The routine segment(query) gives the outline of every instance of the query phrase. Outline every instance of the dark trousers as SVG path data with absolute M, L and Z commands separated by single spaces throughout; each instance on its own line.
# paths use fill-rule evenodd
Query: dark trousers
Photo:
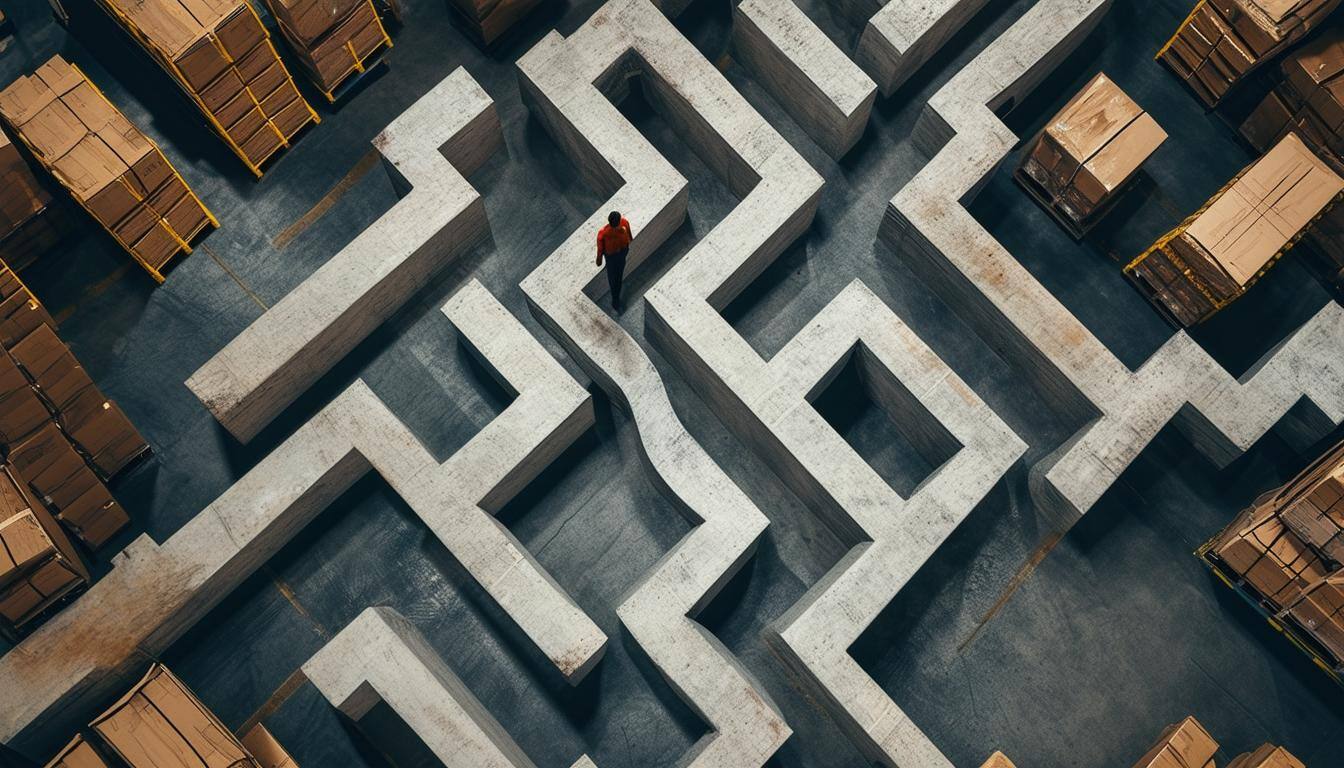
M 606 273 L 610 290 L 612 305 L 621 305 L 621 291 L 628 249 L 624 249 L 612 254 L 606 254 L 604 257 Z

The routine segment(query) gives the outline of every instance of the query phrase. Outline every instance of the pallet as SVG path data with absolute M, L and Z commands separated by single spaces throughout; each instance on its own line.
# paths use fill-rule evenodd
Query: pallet
M 1239 596 L 1261 615 L 1272 628 L 1284 636 L 1337 684 L 1344 688 L 1344 659 L 1338 659 L 1290 615 L 1276 610 L 1274 604 L 1225 564 L 1213 551 L 1217 536 L 1202 545 L 1194 554 L 1226 586 Z

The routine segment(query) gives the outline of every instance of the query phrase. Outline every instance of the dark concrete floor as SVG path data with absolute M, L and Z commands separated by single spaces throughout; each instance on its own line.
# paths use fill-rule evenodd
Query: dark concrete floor
M 40 0 L 13 7 L 20 38 L 0 59 L 0 81 L 7 82 L 58 51 L 79 64 L 134 121 L 154 136 L 224 224 L 158 288 L 92 226 L 26 277 L 61 322 L 61 333 L 107 393 L 121 403 L 155 448 L 157 456 L 115 486 L 140 531 L 164 540 L 355 377 L 363 377 L 437 455 L 445 458 L 497 412 L 507 399 L 471 361 L 437 307 L 469 276 L 481 279 L 578 376 L 578 371 L 530 316 L 516 284 L 600 204 L 521 104 L 513 61 L 552 27 L 569 33 L 599 5 L 595 0 L 549 4 L 494 50 L 484 54 L 455 28 L 445 0 L 402 0 L 410 22 L 396 32 L 390 69 L 333 109 L 256 181 L 200 123 L 163 75 L 85 0 L 66 0 L 77 19 L 70 32 L 51 23 Z M 1016 466 L 852 650 L 863 665 L 958 766 L 974 766 L 999 747 L 1026 766 L 1127 766 L 1168 723 L 1195 713 L 1224 746 L 1221 762 L 1266 740 L 1284 744 L 1314 768 L 1339 766 L 1344 749 L 1344 695 L 1205 571 L 1190 553 L 1261 490 L 1284 480 L 1307 460 L 1272 435 L 1220 473 L 1174 434 L 1165 432 L 1075 529 L 1056 543 L 1026 495 L 1025 465 Z M 597 394 L 598 424 L 505 510 L 501 518 L 613 640 L 605 659 L 582 686 L 567 687 L 381 480 L 361 481 L 177 646 L 164 659 L 234 728 L 259 715 L 305 766 L 430 765 L 404 737 L 367 741 L 347 727 L 294 670 L 367 605 L 393 605 L 416 624 L 539 766 L 567 766 L 584 750 L 603 766 L 671 766 L 704 730 L 622 631 L 614 611 L 620 596 L 688 527 L 644 474 L 630 419 Z M 392 204 L 395 194 L 380 170 L 363 161 L 378 130 L 441 78 L 463 64 L 496 101 L 507 147 L 471 179 L 484 196 L 494 236 L 434 282 L 251 445 L 239 446 L 181 384 L 192 371 Z M 1078 425 L 1051 408 L 898 260 L 874 244 L 883 207 L 925 161 L 908 137 L 923 101 L 1030 4 L 1025 0 L 996 0 L 913 81 L 877 106 L 865 140 L 839 165 L 825 157 L 727 52 L 729 3 L 699 0 L 677 24 L 828 180 L 815 226 L 724 313 L 758 350 L 771 355 L 848 282 L 859 276 L 968 381 L 1030 445 L 1029 462 L 1057 446 Z M 1097 70 L 1105 69 L 1172 134 L 1135 190 L 1091 238 L 1074 244 L 1000 170 L 971 208 L 976 216 L 1129 365 L 1137 365 L 1172 333 L 1120 277 L 1117 266 L 1194 208 L 1251 158 L 1221 118 L 1206 113 L 1151 56 L 1189 8 L 1189 0 L 1120 0 L 1094 36 L 1007 120 L 1028 136 Z M 771 764 L 796 767 L 864 765 L 834 724 L 799 693 L 761 639 L 761 631 L 839 559 L 846 546 L 737 443 L 663 360 L 653 354 L 685 424 L 773 521 L 757 554 L 701 617 L 771 693 L 796 733 Z M 1194 335 L 1235 373 L 1328 299 L 1291 257 L 1247 296 Z M 690 220 L 630 283 L 639 293 L 735 205 L 733 197 L 636 93 L 622 108 L 691 181 Z M 848 375 L 817 404 L 836 427 L 899 488 L 928 472 L 894 441 L 890 423 Z M 806 10 L 848 51 L 860 26 L 809 0 Z M 345 191 L 307 227 L 294 225 L 340 183 Z M 633 302 L 622 323 L 642 337 L 642 304 Z M 378 712 L 388 734 L 403 734 L 391 714 Z

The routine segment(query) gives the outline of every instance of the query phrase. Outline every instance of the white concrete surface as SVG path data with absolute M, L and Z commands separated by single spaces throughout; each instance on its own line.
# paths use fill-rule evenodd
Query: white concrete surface
M 443 311 L 516 397 L 502 413 L 441 465 L 361 380 L 353 384 L 162 545 L 142 535 L 115 558 L 112 572 L 0 659 L 0 741 L 22 751 L 32 737 L 71 732 L 138 677 L 149 660 L 159 656 L 365 473 L 375 470 L 569 681 L 577 683 L 601 658 L 608 639 L 492 515 L 594 422 L 591 397 L 487 291 L 473 280 L 448 301 Z
M 592 301 L 606 286 L 594 261 L 593 237 L 609 209 L 623 212 L 636 229 L 627 269 L 634 270 L 686 217 L 686 182 L 615 108 L 631 76 L 641 75 L 646 96 L 687 141 L 702 148 L 733 190 L 743 195 L 759 182 L 755 168 L 771 162 L 769 153 L 787 150 L 790 164 L 797 155 L 648 0 L 611 0 L 566 39 L 553 31 L 519 60 L 521 86 L 532 110 L 597 191 L 610 198 L 521 284 L 535 315 L 599 385 L 632 414 L 650 476 L 695 527 L 632 590 L 618 608 L 619 617 L 671 686 L 712 730 L 678 763 L 702 767 L 762 766 L 792 733 L 775 706 L 742 666 L 694 618 L 750 556 L 768 521 L 685 429 L 673 409 L 660 376 L 638 343 Z M 800 182 L 819 190 L 820 178 L 809 169 Z
M 1228 373 L 1185 332 L 1178 332 L 1137 370 L 1130 370 L 969 214 L 963 204 L 987 179 L 1018 139 L 994 114 L 993 108 L 1022 98 L 1093 27 L 1110 4 L 1105 0 L 1042 0 L 941 89 L 928 103 L 915 132 L 933 160 L 889 202 L 880 236 L 903 257 L 1003 355 L 1034 378 L 1051 400 L 1087 426 L 1031 468 L 1031 488 L 1038 503 L 1066 530 L 1099 499 L 1163 426 L 1173 421 L 1205 455 L 1221 466 L 1245 451 L 1304 397 L 1313 404 L 1294 428 L 1318 435 L 1344 420 L 1344 308 L 1331 302 L 1238 380 Z
M 474 172 L 502 143 L 500 124 L 492 100 L 463 68 L 458 68 L 396 119 L 373 142 L 403 197 L 386 213 L 281 300 L 266 311 L 190 377 L 186 385 L 236 438 L 246 443 L 399 308 L 430 277 L 482 239 L 489 230 L 482 199 L 463 176 Z
M 745 0 L 735 7 L 733 25 L 733 43 L 739 60 L 820 146 L 834 158 L 840 158 L 860 139 L 866 127 L 877 92 L 873 80 L 854 63 L 790 0 Z
M 301 667 L 305 676 L 334 707 L 357 724 L 375 705 L 382 701 L 402 719 L 446 768 L 534 768 L 534 764 L 414 626 L 392 608 L 376 607 L 366 609 Z M 586 754 L 573 764 L 573 768 L 596 768 Z

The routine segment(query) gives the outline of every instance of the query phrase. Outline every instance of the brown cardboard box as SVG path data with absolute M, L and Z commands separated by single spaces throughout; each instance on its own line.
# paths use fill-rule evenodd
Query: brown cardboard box
M 90 547 L 96 549 L 104 544 L 129 522 L 129 518 L 55 424 L 46 425 L 20 444 L 11 448 L 10 459 L 18 473 L 25 478 L 42 503 L 53 509 L 61 522 Z
M 40 70 L 67 89 L 58 101 L 51 98 L 51 89 L 46 89 L 49 102 L 19 129 L 27 142 L 47 147 L 45 163 L 72 195 L 130 252 L 155 271 L 185 248 L 171 234 L 152 231 L 169 226 L 162 221 L 166 212 L 176 206 L 181 198 L 176 187 L 169 198 L 159 197 L 163 210 L 145 209 L 144 198 L 155 196 L 167 183 L 185 187 L 160 151 L 72 66 L 56 56 Z M 22 97 L 31 77 L 8 88 L 5 93 L 18 89 Z M 198 215 L 178 216 L 193 221 L 209 218 L 202 206 Z M 25 97 L 10 102 L 33 107 L 37 100 Z M 235 74 L 230 74 L 237 92 L 243 87 Z M 73 143 L 64 143 L 67 133 L 79 135 Z M 72 119 L 78 128 L 65 125 Z M 193 3 L 215 0 L 189 0 Z
M 257 763 L 251 759 L 244 747 L 194 695 L 162 665 L 155 664 L 142 681 L 90 725 L 117 754 L 134 768 L 183 765 L 228 768 L 256 768 Z
M 262 768 L 299 768 L 293 759 L 264 726 L 258 723 L 242 739 L 242 744 L 251 755 Z
M 1293 135 L 1289 135 L 1249 168 L 1229 190 L 1211 203 L 1185 230 L 1208 251 L 1235 281 L 1244 286 L 1318 214 L 1330 205 L 1344 188 L 1344 181 Z
M 1327 584 L 1309 592 L 1289 610 L 1289 614 L 1303 626 L 1310 634 L 1337 658 L 1344 658 L 1344 590 L 1337 586 Z
M 1159 54 L 1159 58 L 1189 86 L 1206 106 L 1214 107 L 1234 85 L 1259 66 L 1318 26 L 1339 5 L 1339 0 L 1201 0 Z
M 0 623 L 18 628 L 73 590 L 89 583 L 90 575 L 80 556 L 54 518 L 28 491 L 22 478 L 10 466 L 0 467 L 0 517 L 6 518 L 0 521 Z
M 0 352 L 0 439 L 6 444 L 13 444 L 21 441 L 38 430 L 52 419 L 52 415 L 39 394 L 8 352 Z
M 0 239 L 8 236 L 47 206 L 51 199 L 50 195 L 33 174 L 17 148 L 4 133 L 0 131 Z
M 1265 744 L 1253 751 L 1239 756 L 1229 763 L 1227 768 L 1305 768 L 1305 766 L 1285 749 Z
M 45 309 L 19 280 L 9 268 L 0 265 L 0 346 L 8 347 L 42 324 L 56 325 Z
M 1134 768 L 1202 768 L 1210 764 L 1218 748 L 1217 744 L 1195 718 L 1187 717 L 1182 721 L 1165 729 L 1158 741 L 1139 761 L 1134 764 Z
M 195 96 L 199 107 L 239 156 L 255 167 L 257 161 L 242 145 L 245 139 L 238 139 L 228 127 L 246 111 L 236 100 L 245 83 L 273 64 L 285 71 L 264 27 L 245 0 L 99 0 L 117 9 L 117 15 L 167 71 Z M 153 254 L 159 253 L 163 238 L 150 234 L 145 247 Z M 150 255 L 145 258 L 153 263 L 157 257 Z M 310 111 L 308 121 L 315 119 Z
M 1001 751 L 995 751 L 980 768 L 1017 768 Z
M 44 561 L 56 555 L 55 545 L 48 537 L 31 510 L 27 509 L 10 514 L 7 510 L 8 517 L 0 520 L 0 588 L 4 587 L 31 571 Z
M 1264 156 L 1247 168 L 1198 212 L 1125 267 L 1125 272 L 1157 308 L 1181 327 L 1199 323 L 1242 294 L 1273 262 L 1294 244 L 1314 217 L 1330 209 L 1344 194 L 1344 181 L 1294 135 L 1289 134 Z
M 1115 194 L 1133 177 L 1139 167 L 1166 138 L 1166 134 L 1149 115 L 1112 82 L 1104 73 L 1099 73 L 1048 124 L 1022 159 L 1017 178 L 1075 237 L 1079 237 L 1102 215 Z
M 289 36 L 298 48 L 309 48 L 332 29 L 340 24 L 363 0 L 267 0 L 267 5 L 276 19 L 283 24 Z
M 108 764 L 94 745 L 87 741 L 82 736 L 78 735 L 49 762 L 43 768 L 109 768 Z

